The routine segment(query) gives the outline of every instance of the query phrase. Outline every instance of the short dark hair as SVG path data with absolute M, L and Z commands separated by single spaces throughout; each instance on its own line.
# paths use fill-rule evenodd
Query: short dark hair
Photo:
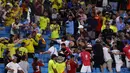
M 66 40 L 67 39 L 66 36 L 62 36 L 62 38 L 60 38 Z
M 26 60 L 26 56 L 24 54 L 21 58 L 21 60 Z
M 33 58 L 34 61 L 38 61 L 38 58 L 36 57 Z
M 31 33 L 27 33 L 26 36 L 27 37 L 31 35 Z
M 58 43 L 54 41 L 51 41 L 50 46 L 52 46 Z
M 83 46 L 82 49 L 85 50 L 86 48 L 86 46 Z
M 7 54 L 11 52 L 8 50 L 6 50 L 5 54 L 7 55 Z
M 25 42 L 22 42 L 21 45 L 22 47 L 25 46 Z
M 70 55 L 70 58 L 74 58 L 74 55 Z
M 64 43 L 62 43 L 61 46 L 66 46 L 66 44 Z
M 54 54 L 52 54 L 51 59 L 55 59 L 53 58 L 58 57 Z
M 123 17 L 121 17 L 119 18 L 123 20 Z
M 129 43 L 126 41 L 124 41 L 124 44 L 127 45 Z

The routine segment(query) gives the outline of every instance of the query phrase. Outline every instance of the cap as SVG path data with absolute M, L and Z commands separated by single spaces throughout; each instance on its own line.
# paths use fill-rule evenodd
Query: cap
M 78 29 L 79 28 L 84 28 L 84 26 L 83 25 L 79 25 Z
M 65 58 L 61 56 L 58 56 L 57 58 L 57 62 L 60 63 L 64 62 Z
M 17 57 L 16 56 L 12 56 L 12 60 L 17 59 Z

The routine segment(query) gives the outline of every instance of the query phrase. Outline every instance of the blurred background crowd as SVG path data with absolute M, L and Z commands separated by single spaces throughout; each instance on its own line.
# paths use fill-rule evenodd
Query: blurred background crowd
M 46 73 L 41 67 L 47 65 L 48 73 L 74 73 L 78 72 L 85 73 L 94 73 L 100 72 L 104 73 L 108 72 L 112 73 L 116 72 L 118 73 L 122 72 L 122 68 L 127 68 L 125 73 L 129 73 L 130 67 L 130 9 L 130 0 L 0 0 L 0 63 L 4 65 L 4 73 L 31 73 L 29 70 L 31 64 L 33 73 Z M 45 58 L 45 54 L 50 54 Z M 29 62 L 29 59 L 33 59 L 33 61 Z M 99 71 L 95 70 L 99 67 Z M 35 55 L 38 54 L 38 57 Z M 45 63 L 46 58 L 47 59 L 47 60 Z

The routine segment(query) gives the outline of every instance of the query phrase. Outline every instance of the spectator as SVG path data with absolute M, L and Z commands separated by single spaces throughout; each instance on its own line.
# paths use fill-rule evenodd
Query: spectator
M 46 28 L 47 29 L 50 22 L 50 19 L 48 17 L 48 12 L 45 11 L 43 14 L 43 16 L 40 16 L 40 18 L 39 22 L 40 24 L 39 23 L 40 28 L 40 29 L 42 32 L 42 34 L 45 33 Z
M 16 54 L 16 47 L 15 46 L 19 44 L 21 41 L 22 40 L 18 40 L 16 35 L 12 37 L 7 45 L 7 48 L 10 52 L 11 57 Z
M 117 23 L 117 27 L 118 31 L 123 31 L 125 27 L 125 25 L 123 21 L 123 18 L 121 16 L 119 19 L 119 23 Z
M 130 41 L 130 25 L 129 27 L 130 11 L 125 9 L 127 4 L 129 8 L 129 0 L 128 1 L 124 0 L 121 1 L 113 0 L 60 0 L 7 0 L 0 0 L 0 38 L 0 56 L 1 62 L 5 57 L 4 62 L 5 60 L 5 65 L 12 60 L 11 57 L 16 56 L 17 56 L 17 62 L 25 63 L 25 61 L 20 61 L 23 55 L 29 56 L 29 64 L 32 60 L 30 59 L 34 57 L 34 55 L 41 59 L 45 56 L 42 54 L 49 54 L 54 57 L 49 61 L 48 72 L 51 73 L 60 73 L 64 72 L 68 70 L 73 70 L 79 72 L 86 70 L 87 68 L 83 69 L 84 67 L 88 67 L 90 69 L 96 68 L 96 70 L 100 68 L 102 73 L 104 72 L 105 64 L 109 63 L 108 68 L 109 72 L 112 72 L 112 66 L 115 68 L 117 72 L 122 72 L 122 61 L 127 63 L 123 63 L 129 68 L 129 62 L 128 64 L 129 59 L 129 55 L 128 53 Z M 42 71 L 39 66 L 37 62 L 35 62 L 34 69 L 36 71 Z M 89 59 L 88 60 L 84 62 L 84 57 L 86 58 L 86 56 L 82 56 L 82 53 L 88 56 L 91 55 Z M 71 67 L 70 63 L 78 64 L 78 67 L 73 65 L 71 65 L 75 67 L 73 68 Z M 50 43 L 50 39 L 54 41 L 54 43 Z M 50 46 L 50 47 L 46 52 L 46 47 Z M 8 39 L 5 38 L 1 40 L 1 38 L 6 37 L 10 38 Z M 116 10 L 117 5 L 116 3 L 120 3 Z M 123 10 L 120 10 L 120 7 L 124 7 Z M 75 62 L 78 58 L 78 63 L 74 63 Z M 55 57 L 58 56 L 58 60 L 57 61 Z M 44 58 L 43 60 L 47 61 L 48 60 Z M 117 45 L 117 49 L 116 50 L 115 45 Z M 126 4 L 125 6 L 119 6 L 123 5 Z M 126 41 L 128 42 L 126 46 Z M 40 53 L 42 55 L 37 55 Z M 54 53 L 56 56 L 53 56 Z M 80 53 L 81 59 L 79 56 Z M 95 69 L 92 71 L 95 72 Z M 22 68 L 26 68 L 28 67 L 24 67 Z M 70 55 L 74 55 L 73 59 L 73 56 Z M 128 4 L 125 3 L 128 2 Z M 6 53 L 4 53 L 5 50 Z M 106 5 L 109 4 L 111 5 Z M 87 65 L 85 64 L 88 63 Z M 115 71 L 114 69 L 113 72 Z
M 76 70 L 78 66 L 77 62 L 75 62 L 74 58 L 75 60 L 74 55 L 69 56 L 71 57 L 66 63 L 67 69 L 67 73 L 76 73 Z
M 128 43 L 126 41 L 125 43 L 125 47 L 123 49 L 123 53 L 124 51 L 126 58 L 125 56 L 126 62 L 126 66 L 129 70 L 130 66 L 129 62 L 130 60 L 130 55 L 129 50 L 130 52 L 130 47 Z
M 104 59 L 103 47 L 101 43 L 101 40 L 97 39 L 96 40 L 96 44 L 92 46 L 94 57 L 93 55 L 94 63 L 95 61 L 94 67 L 100 67 L 102 73 L 103 72 L 105 71 L 103 69 L 105 68 L 103 66 L 105 62 Z
M 54 8 L 58 10 L 62 7 L 62 1 L 58 0 L 51 0 L 52 8 Z
M 89 40 L 88 33 L 84 28 L 84 26 L 83 25 L 79 25 L 78 29 L 79 27 L 79 35 L 82 35 L 83 36 L 85 40 Z
M 31 58 L 29 57 L 33 58 L 33 55 L 35 51 L 34 46 L 34 45 L 38 45 L 38 44 L 32 37 L 31 39 L 31 34 L 27 34 L 27 39 L 23 40 L 23 41 L 25 44 L 26 45 L 25 48 L 27 48 L 28 52 L 28 57 Z
M 60 51 L 61 49 L 61 44 L 64 43 L 65 43 L 66 47 L 68 47 L 70 42 L 71 41 L 68 41 L 66 36 L 62 36 L 64 37 L 60 37 L 62 38 L 57 40 L 54 39 L 50 39 L 53 40 L 60 44 Z
M 32 64 L 34 72 L 32 73 L 41 73 L 41 71 L 40 67 L 45 65 L 44 64 L 44 63 L 41 62 L 43 61 L 39 61 L 37 57 L 35 57 L 33 63 Z
M 22 24 L 20 24 L 18 19 L 15 19 L 15 23 L 12 23 L 11 34 L 11 35 L 20 34 L 20 26 L 22 26 Z
M 50 26 L 51 34 L 51 38 L 54 39 L 55 39 L 59 38 L 60 32 L 60 28 L 59 23 L 58 25 L 55 19 L 54 20 L 53 18 L 52 23 Z
M 0 46 L 0 63 L 1 63 L 5 62 L 3 60 L 3 55 L 5 48 L 6 50 L 6 45 L 4 41 L 4 39 L 0 39 L 0 43 L 1 41 Z
M 33 28 L 35 32 L 36 30 L 36 33 L 41 33 L 40 29 L 37 24 L 33 24 Z
M 103 19 L 101 31 L 105 29 L 106 25 L 106 22 L 110 20 L 110 13 L 108 12 L 106 12 L 104 17 L 101 19 Z
M 113 34 L 113 30 L 111 29 L 109 23 L 108 25 L 106 21 L 106 30 L 105 28 L 102 32 L 102 36 L 105 40 L 107 36 L 108 37 L 111 37 L 112 39 Z
M 85 47 L 83 47 L 81 53 L 78 55 L 81 57 L 82 63 L 82 67 L 80 72 L 82 73 L 83 72 L 91 72 L 91 63 L 90 59 L 91 61 L 90 53 L 86 51 L 85 52 Z
M 57 56 L 54 54 L 52 54 L 51 58 L 48 63 L 48 73 L 57 73 L 56 66 L 56 60 Z
M 58 56 L 56 62 L 57 60 L 56 65 L 56 67 L 57 73 L 64 73 L 65 71 L 66 66 L 65 59 L 64 57 L 60 56 Z
M 110 52 L 110 47 L 104 44 L 103 49 L 104 57 L 105 63 L 106 61 L 106 65 L 108 68 L 109 72 L 113 72 L 112 67 L 112 63 L 113 61 L 111 56 L 109 52 Z
M 114 45 L 113 48 L 112 52 L 111 50 L 112 54 L 114 54 L 114 58 L 116 63 L 116 72 L 119 72 L 117 73 L 121 72 L 121 68 L 123 64 L 123 62 L 121 58 L 121 52 L 118 50 L 116 45 Z
M 57 48 L 55 46 L 55 42 L 51 42 L 50 45 L 50 49 L 49 47 L 48 51 L 42 52 L 39 53 L 44 54 L 50 54 L 52 56 L 54 53 L 57 57 L 58 55 Z
M 21 45 L 22 46 L 18 49 L 19 53 L 20 56 L 24 56 L 24 54 L 27 58 L 28 54 L 28 50 L 24 47 L 26 46 L 24 42 L 22 42 Z
M 74 33 L 74 25 L 73 16 L 70 15 L 69 14 L 68 19 L 66 22 L 66 34 L 68 34 L 73 35 Z
M 42 14 L 44 10 L 42 3 L 42 0 L 35 0 L 34 3 L 35 15 L 35 22 L 36 24 L 39 20 L 40 22 L 40 17 Z
M 22 69 L 24 73 L 28 73 L 29 67 L 29 62 L 28 64 L 26 55 L 23 55 L 20 62 L 18 63 Z
M 61 50 L 66 57 L 67 59 L 68 56 L 72 54 L 72 53 L 69 47 L 66 46 L 65 43 L 62 43 L 61 46 Z
M 58 15 L 59 14 L 55 8 L 53 9 L 52 10 L 52 17 L 51 15 L 52 20 L 55 19 L 57 19 Z
M 12 61 L 12 59 L 10 55 L 10 51 L 7 50 L 5 53 L 4 58 L 4 62 L 5 68 L 7 64 Z M 5 69 L 4 73 L 7 73 L 7 70 Z
M 13 73 L 11 72 L 15 73 L 19 72 L 24 73 L 22 69 L 18 63 L 16 63 L 17 61 L 17 57 L 13 56 L 12 58 L 12 62 L 10 62 L 6 65 L 6 69 L 9 71 L 6 73 Z
M 35 52 L 38 53 L 41 51 L 44 51 L 46 47 L 46 42 L 42 36 L 42 34 L 38 33 L 35 31 L 33 31 L 32 34 L 33 39 L 38 43 L 38 45 L 34 45 L 35 50 L 36 48 Z
M 87 19 L 87 18 L 86 14 L 85 14 L 83 9 L 81 8 L 78 10 L 77 17 L 81 25 L 84 25 L 84 23 Z
M 95 16 L 96 21 L 97 19 L 98 24 L 96 28 L 96 36 L 100 36 L 99 35 L 101 31 L 102 23 L 102 15 L 100 11 L 96 13 L 98 14 Z

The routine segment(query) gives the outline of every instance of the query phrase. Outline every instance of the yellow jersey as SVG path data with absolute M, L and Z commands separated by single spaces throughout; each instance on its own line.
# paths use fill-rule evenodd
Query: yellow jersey
M 0 43 L 0 58 L 3 58 L 3 54 L 5 49 L 6 49 L 6 46 L 4 44 Z
M 64 73 L 66 66 L 65 62 L 61 63 L 56 63 L 56 69 L 58 73 Z
M 59 34 L 60 26 L 57 24 L 51 24 L 50 26 L 51 34 L 51 38 L 55 38 L 53 39 L 58 38 L 59 38 Z
M 25 42 L 26 46 L 24 47 L 27 48 L 29 54 L 30 53 L 34 53 L 35 52 L 34 45 L 38 45 L 38 43 L 32 38 L 30 39 L 26 39 L 22 41 Z
M 53 3 L 52 8 L 54 8 L 58 10 L 61 8 L 62 8 L 62 0 L 51 0 L 51 3 Z M 57 5 L 58 2 L 60 4 L 58 5 Z M 56 3 L 56 2 L 57 2 L 57 3 Z
M 28 52 L 26 48 L 24 47 L 20 47 L 19 50 L 19 55 L 22 56 L 27 54 Z
M 11 57 L 16 54 L 17 47 L 16 49 L 15 44 L 11 43 L 13 44 L 8 44 L 7 47 L 10 52 L 10 55 Z
M 40 19 L 39 23 L 40 21 L 40 25 L 39 25 L 41 30 L 45 30 L 46 29 L 48 24 L 50 23 L 50 19 L 47 17 L 41 16 Z
M 54 70 L 52 69 L 56 69 L 56 62 L 55 61 L 51 59 L 48 64 L 48 73 L 54 73 Z

